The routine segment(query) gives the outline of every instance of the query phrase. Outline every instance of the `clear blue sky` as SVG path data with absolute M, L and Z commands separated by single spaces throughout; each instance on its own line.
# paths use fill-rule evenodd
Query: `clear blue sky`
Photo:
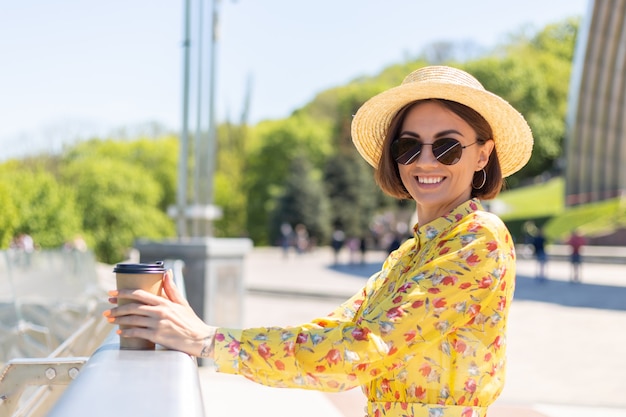
M 171 129 L 179 129 L 181 121 L 183 0 L 118 0 L 96 1 L 74 0 L 0 0 L 0 160 L 32 150 L 57 150 L 64 141 L 156 121 Z M 216 92 L 216 113 L 220 121 L 228 114 L 234 119 L 241 113 L 248 77 L 253 79 L 250 121 L 285 117 L 324 89 L 343 84 L 361 75 L 374 75 L 388 65 L 413 57 L 435 41 L 471 42 L 489 48 L 506 41 L 507 36 L 524 28 L 536 29 L 571 16 L 582 16 L 588 10 L 588 0 L 317 0 L 313 2 L 281 0 L 220 0 L 220 38 L 217 51 Z

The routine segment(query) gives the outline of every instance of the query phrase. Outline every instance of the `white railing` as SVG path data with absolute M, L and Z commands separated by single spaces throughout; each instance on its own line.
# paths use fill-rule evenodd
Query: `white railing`
M 116 415 L 120 417 L 148 415 L 155 416 L 181 416 L 200 417 L 204 415 L 196 359 L 183 353 L 159 348 L 154 351 L 127 351 L 119 349 L 119 338 L 100 313 L 107 306 L 105 288 L 98 288 L 95 267 L 81 276 L 78 268 L 69 274 L 59 261 L 66 253 L 47 254 L 43 256 L 31 257 L 28 264 L 20 262 L 17 267 L 5 253 L 4 264 L 0 263 L 0 286 L 4 285 L 4 311 L 7 325 L 0 329 L 1 354 L 11 356 L 0 374 L 0 417 L 88 416 L 92 417 Z M 184 292 L 183 265 L 182 261 L 166 261 L 167 267 L 173 270 L 178 287 Z M 49 298 L 55 294 L 73 296 L 82 303 L 50 302 Z M 59 344 L 54 345 L 60 331 L 70 334 Z M 56 329 L 54 324 L 65 320 L 63 329 Z M 81 317 L 80 326 L 67 318 Z M 57 288 L 68 284 L 73 288 Z
M 120 417 L 133 417 L 140 416 L 163 417 L 179 416 L 192 417 L 201 417 L 205 416 L 196 359 L 181 352 L 159 349 L 152 351 L 119 350 L 119 338 L 114 334 L 96 351 L 82 367 L 77 377 L 67 388 L 61 397 L 46 416 L 51 417 L 109 417 L 113 415 Z
M 0 365 L 12 358 L 20 357 L 24 358 L 47 357 L 79 328 L 85 321 L 101 312 L 106 302 L 106 290 L 99 285 L 95 259 L 92 253 L 60 250 L 38 251 L 31 253 L 15 250 L 0 251 Z

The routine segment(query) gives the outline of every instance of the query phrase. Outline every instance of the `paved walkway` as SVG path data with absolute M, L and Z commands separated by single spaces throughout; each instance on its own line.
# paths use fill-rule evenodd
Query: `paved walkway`
M 517 287 L 509 318 L 507 383 L 501 396 L 490 409 L 489 417 L 626 417 L 626 397 L 624 390 L 626 363 L 626 265 L 600 264 L 584 264 L 582 285 L 568 283 L 569 264 L 562 261 L 549 261 L 547 271 L 549 281 L 541 283 L 534 280 L 535 266 L 533 260 L 519 260 Z M 246 289 L 243 326 L 295 325 L 325 314 L 359 289 L 371 273 L 375 272 L 384 258 L 383 253 L 368 253 L 365 265 L 350 263 L 346 252 L 337 266 L 332 266 L 332 252 L 323 248 L 309 254 L 284 256 L 279 250 L 271 248 L 256 248 L 246 257 L 245 270 Z M 218 374 L 210 367 L 202 367 L 200 373 L 207 415 L 259 415 L 313 417 L 362 417 L 365 400 L 358 389 L 336 394 L 331 394 L 295 389 L 278 389 L 265 387 L 236 376 Z

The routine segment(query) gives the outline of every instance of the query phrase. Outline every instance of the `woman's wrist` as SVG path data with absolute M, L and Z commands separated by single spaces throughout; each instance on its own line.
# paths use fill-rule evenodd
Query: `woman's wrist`
M 208 358 L 212 359 L 214 355 L 215 341 L 216 328 L 211 328 L 209 334 L 203 338 L 200 352 L 199 357 L 204 358 Z

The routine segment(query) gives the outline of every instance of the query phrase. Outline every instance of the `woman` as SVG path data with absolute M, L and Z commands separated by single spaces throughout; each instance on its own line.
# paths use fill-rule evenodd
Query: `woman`
M 437 416 L 454 417 L 483 416 L 502 390 L 505 370 L 505 334 L 508 308 L 513 294 L 515 267 L 514 241 L 499 218 L 483 210 L 479 199 L 495 198 L 502 186 L 503 178 L 519 170 L 529 160 L 533 135 L 523 117 L 501 98 L 486 91 L 472 76 L 455 68 L 425 67 L 410 74 L 401 85 L 373 97 L 360 108 L 351 124 L 354 144 L 366 161 L 376 168 L 376 181 L 385 192 L 400 199 L 415 199 L 418 221 L 413 235 L 388 257 L 380 272 L 371 277 L 363 289 L 328 316 L 297 327 L 285 328 L 228 329 L 211 327 L 196 317 L 174 286 L 168 273 L 164 279 L 165 298 L 151 296 L 141 291 L 112 293 L 112 302 L 125 297 L 148 305 L 130 304 L 105 312 L 112 323 L 142 326 L 121 331 L 121 337 L 139 337 L 198 356 L 214 358 L 218 371 L 239 374 L 265 385 L 337 391 L 360 385 L 368 399 L 367 416 Z

